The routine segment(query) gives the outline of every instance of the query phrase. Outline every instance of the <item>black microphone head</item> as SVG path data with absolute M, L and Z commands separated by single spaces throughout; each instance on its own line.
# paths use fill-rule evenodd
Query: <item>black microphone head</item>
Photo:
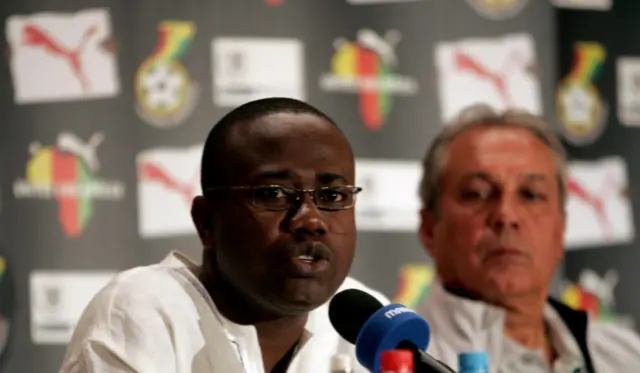
M 328 311 L 330 321 L 334 328 L 342 338 L 351 343 L 355 344 L 357 338 L 365 322 L 377 311 L 383 307 L 382 303 L 371 295 L 363 291 L 355 289 L 347 289 L 335 295 L 330 302 Z

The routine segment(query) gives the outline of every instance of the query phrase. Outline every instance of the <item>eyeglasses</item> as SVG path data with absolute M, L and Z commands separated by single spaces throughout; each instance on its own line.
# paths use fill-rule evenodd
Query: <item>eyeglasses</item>
M 245 191 L 250 192 L 251 200 L 251 204 L 256 208 L 273 211 L 287 210 L 297 205 L 302 198 L 304 194 L 310 194 L 314 202 L 319 209 L 324 210 L 335 211 L 349 209 L 354 207 L 357 194 L 362 191 L 363 188 L 352 186 L 323 187 L 316 189 L 295 189 L 277 185 L 270 185 L 266 186 L 244 186 L 218 187 L 206 189 L 205 192 L 211 192 L 228 190 Z

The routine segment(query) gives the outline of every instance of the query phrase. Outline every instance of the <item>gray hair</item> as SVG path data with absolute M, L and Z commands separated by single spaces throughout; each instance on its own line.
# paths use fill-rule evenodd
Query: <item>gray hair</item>
M 564 212 L 564 205 L 567 193 L 567 182 L 568 176 L 566 152 L 554 130 L 540 117 L 521 110 L 509 110 L 500 114 L 486 104 L 477 104 L 464 109 L 453 122 L 449 123 L 439 134 L 432 143 L 422 163 L 423 173 L 419 188 L 419 194 L 423 207 L 433 213 L 437 212 L 437 202 L 439 195 L 439 188 L 445 164 L 448 147 L 457 136 L 470 129 L 483 126 L 508 126 L 523 129 L 528 131 L 539 139 L 553 152 L 556 162 L 558 183 L 560 187 L 560 196 L 561 208 Z

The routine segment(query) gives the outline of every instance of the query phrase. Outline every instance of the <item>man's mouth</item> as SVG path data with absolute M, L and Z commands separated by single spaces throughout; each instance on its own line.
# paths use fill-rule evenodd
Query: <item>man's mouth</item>
M 301 255 L 295 258 L 300 262 L 304 264 L 311 265 L 317 264 L 323 261 L 326 261 L 326 259 L 320 257 L 316 257 L 309 255 Z
M 315 277 L 325 272 L 331 268 L 332 256 L 331 249 L 323 243 L 315 242 L 309 242 L 290 247 L 287 249 L 286 257 L 288 272 L 297 278 L 310 278 Z
M 314 255 L 300 255 L 296 257 L 293 257 L 291 261 L 292 265 L 291 269 L 295 277 L 304 278 L 311 278 L 316 276 L 326 271 L 330 268 L 330 261 L 326 258 L 321 255 L 316 256 Z

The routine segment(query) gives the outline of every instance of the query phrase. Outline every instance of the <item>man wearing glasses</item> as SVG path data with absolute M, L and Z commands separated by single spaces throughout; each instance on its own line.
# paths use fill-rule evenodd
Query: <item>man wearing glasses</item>
M 360 188 L 354 185 L 354 156 L 347 140 L 331 119 L 306 103 L 287 98 L 269 98 L 248 103 L 227 114 L 211 131 L 204 147 L 201 172 L 202 195 L 193 200 L 192 216 L 203 246 L 203 265 L 197 265 L 176 251 L 159 264 L 126 271 L 115 278 L 87 307 L 77 327 L 61 369 L 62 373 L 194 373 L 217 372 L 276 373 L 280 372 L 329 373 L 331 358 L 338 353 L 349 355 L 356 366 L 352 345 L 340 339 L 328 320 L 326 303 L 339 289 L 354 288 L 371 291 L 347 276 L 354 255 L 356 236 L 353 206 Z M 383 302 L 388 302 L 380 293 L 372 293 Z

